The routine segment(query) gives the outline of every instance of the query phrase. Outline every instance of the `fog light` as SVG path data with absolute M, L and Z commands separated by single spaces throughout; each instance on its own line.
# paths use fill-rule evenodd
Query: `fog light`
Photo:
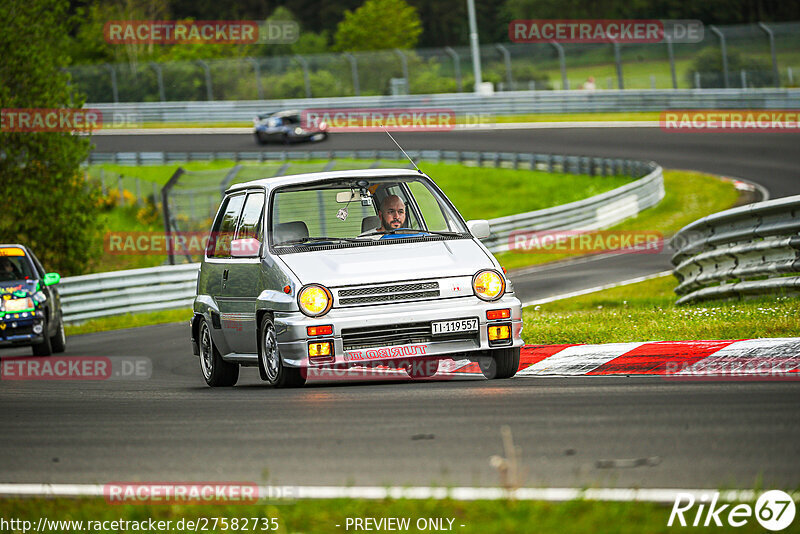
M 333 345 L 331 341 L 326 341 L 322 342 L 312 342 L 308 344 L 308 350 L 309 358 L 326 358 L 332 356 L 333 352 Z
M 489 320 L 506 319 L 510 318 L 510 309 L 501 309 L 497 310 L 490 310 L 486 312 L 487 318 Z
M 311 326 L 307 327 L 307 335 L 310 336 L 328 335 L 332 335 L 333 331 L 332 329 L 332 325 L 325 325 L 321 326 Z
M 494 326 L 488 326 L 488 337 L 489 341 L 497 341 L 506 340 L 510 339 L 511 332 L 510 325 L 498 325 Z
M 32 328 L 33 333 L 37 334 L 41 334 L 43 330 L 43 326 L 40 324 L 35 324 Z

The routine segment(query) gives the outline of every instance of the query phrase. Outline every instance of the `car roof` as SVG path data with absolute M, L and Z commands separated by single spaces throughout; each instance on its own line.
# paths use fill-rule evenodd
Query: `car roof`
M 350 178 L 402 177 L 423 176 L 430 178 L 416 170 L 410 169 L 387 168 L 385 169 L 366 169 L 320 172 L 308 173 L 293 175 L 287 175 L 269 178 L 259 179 L 243 183 L 237 184 L 229 188 L 226 192 L 227 193 L 252 187 L 261 187 L 272 188 L 282 186 L 309 183 L 326 180 L 330 180 Z
M 4 244 L 0 243 L 0 248 L 10 248 L 17 247 L 28 253 L 28 249 L 24 245 L 12 243 L 8 243 Z

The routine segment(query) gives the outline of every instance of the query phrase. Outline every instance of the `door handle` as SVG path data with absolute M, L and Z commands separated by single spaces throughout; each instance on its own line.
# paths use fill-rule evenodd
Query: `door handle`
M 226 268 L 223 272 L 223 280 L 227 280 L 228 278 L 229 270 L 227 269 Z

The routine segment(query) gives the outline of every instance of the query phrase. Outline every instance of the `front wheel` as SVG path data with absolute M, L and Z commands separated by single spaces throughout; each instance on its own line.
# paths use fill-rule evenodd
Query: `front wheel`
M 212 387 L 229 387 L 234 385 L 238 381 L 239 371 L 239 365 L 234 363 L 227 362 L 223 360 L 219 352 L 214 345 L 207 322 L 202 318 L 199 330 L 199 339 L 200 359 L 201 369 L 205 380 L 208 385 Z
M 33 344 L 32 349 L 33 355 L 38 356 L 50 356 L 53 352 L 53 348 L 51 344 L 51 339 L 48 335 L 49 322 L 47 319 L 47 312 L 43 310 L 44 318 L 42 325 L 43 331 L 43 338 L 41 343 Z
M 506 379 L 514 376 L 519 368 L 520 356 L 520 348 L 509 347 L 509 348 L 491 350 L 488 357 L 479 358 L 479 366 L 484 376 L 488 379 Z
M 306 381 L 300 368 L 287 367 L 283 365 L 280 356 L 275 329 L 272 319 L 269 315 L 265 315 L 261 321 L 259 345 L 259 371 L 262 379 L 274 387 L 302 387 Z

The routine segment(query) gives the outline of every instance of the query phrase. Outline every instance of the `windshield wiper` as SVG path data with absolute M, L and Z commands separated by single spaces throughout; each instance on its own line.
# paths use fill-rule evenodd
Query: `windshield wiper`
M 410 233 L 422 233 L 435 235 L 459 237 L 463 237 L 465 234 L 457 232 L 443 231 L 436 231 L 419 229 L 403 228 L 399 228 L 384 232 L 375 230 L 365 234 L 362 234 L 358 237 L 367 237 L 380 234 L 385 235 L 395 234 L 399 232 Z
M 311 242 L 320 241 L 327 241 L 350 242 L 359 242 L 357 238 L 338 237 L 318 236 L 310 236 L 281 242 L 274 245 L 279 247 L 296 245 L 301 244 L 314 244 Z

